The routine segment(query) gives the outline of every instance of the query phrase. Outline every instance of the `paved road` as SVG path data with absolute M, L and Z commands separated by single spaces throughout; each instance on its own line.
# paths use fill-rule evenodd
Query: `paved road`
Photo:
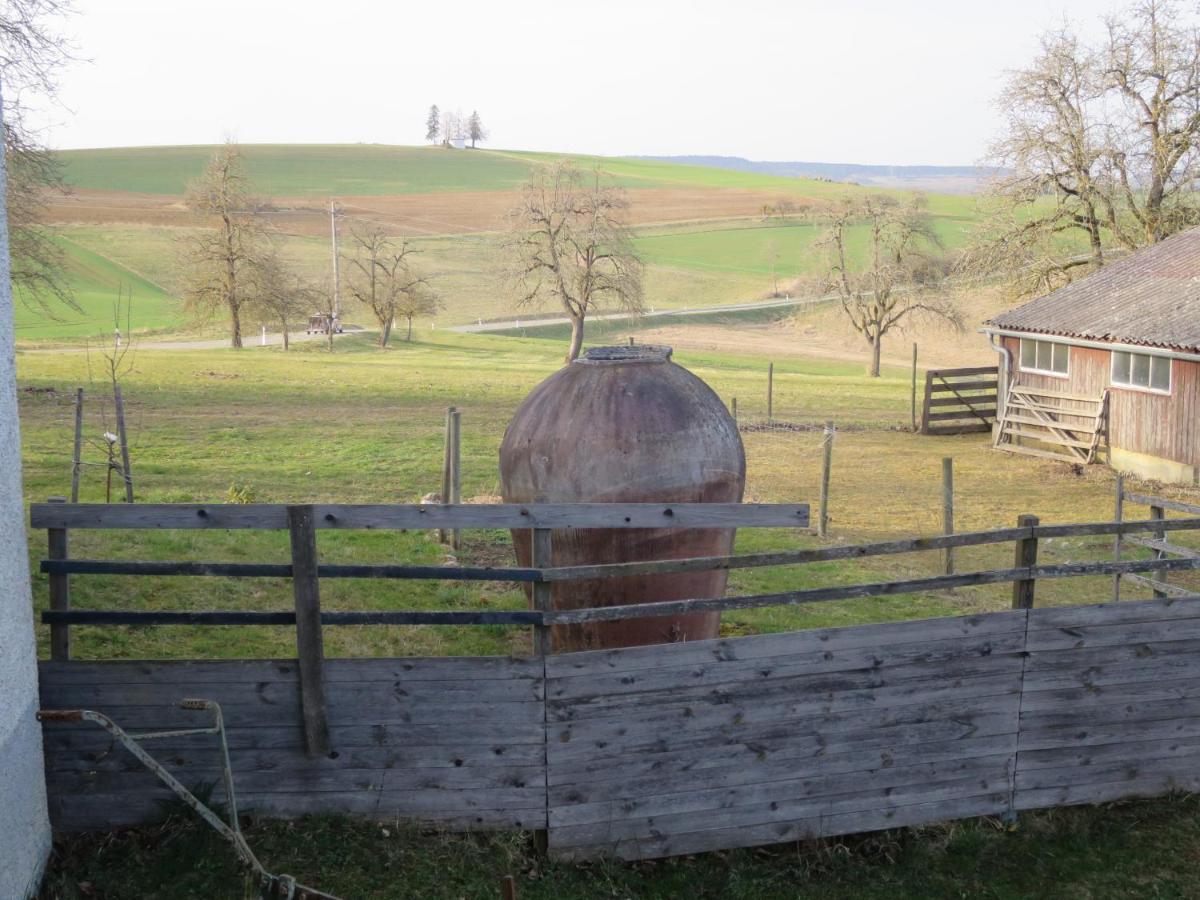
M 779 299 L 752 303 L 696 308 L 657 310 L 644 313 L 638 318 L 627 313 L 602 314 L 589 316 L 587 321 L 615 320 L 637 318 L 644 319 L 702 315 L 706 314 L 789 307 L 831 299 L 823 297 L 815 300 L 807 299 Z M 509 330 L 525 327 L 531 328 L 552 325 L 569 324 L 570 320 L 565 317 L 555 317 L 480 323 L 469 325 L 452 326 L 444 330 L 465 333 L 479 333 Z

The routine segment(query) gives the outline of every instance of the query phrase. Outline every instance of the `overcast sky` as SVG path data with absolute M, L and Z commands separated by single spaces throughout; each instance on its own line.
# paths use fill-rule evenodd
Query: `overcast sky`
M 330 0 L 322 2 L 255 0 L 75 0 L 78 13 L 66 25 L 83 59 L 62 76 L 62 107 L 48 111 L 48 143 L 62 148 L 218 142 L 228 136 L 244 142 L 335 142 L 422 143 L 428 105 L 480 111 L 494 147 L 614 154 L 722 154 L 758 159 L 901 164 L 968 164 L 980 160 L 998 123 L 994 100 L 1006 70 L 1030 60 L 1038 34 L 1068 18 L 1092 29 L 1117 0 L 1035 0 L 910 2 L 773 0 L 639 0 L 518 0 L 466 3 L 449 0 Z

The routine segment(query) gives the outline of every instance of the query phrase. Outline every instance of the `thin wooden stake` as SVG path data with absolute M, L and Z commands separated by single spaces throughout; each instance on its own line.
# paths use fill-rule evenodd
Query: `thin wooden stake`
M 451 415 L 451 471 L 450 488 L 451 502 L 455 504 L 461 504 L 461 413 L 456 408 Z M 452 549 L 456 550 L 460 549 L 460 532 L 459 528 L 453 528 L 450 535 L 450 542 Z
M 767 418 L 768 424 L 773 423 L 773 362 L 770 362 L 768 368 L 767 408 Z
M 835 431 L 834 423 L 830 421 L 825 424 L 822 441 L 823 447 L 822 469 L 819 501 L 818 532 L 818 537 L 826 537 L 828 533 L 828 506 L 833 443 Z
M 933 374 L 931 371 L 926 371 L 925 378 L 924 395 L 920 428 L 920 433 L 925 434 L 929 434 L 929 418 L 932 398 Z
M 452 435 L 452 421 L 455 407 L 450 407 L 446 409 L 444 432 L 444 445 L 440 502 L 445 505 L 450 502 L 451 485 Z M 445 529 L 437 529 L 437 540 L 443 544 L 447 538 L 447 533 Z
M 323 642 L 316 538 L 313 506 L 287 506 L 292 558 L 292 569 L 302 721 L 307 754 L 311 757 L 328 756 L 331 751 L 323 677 Z
M 1020 538 L 1015 543 L 1014 568 L 1023 568 L 1036 566 L 1038 557 L 1038 538 L 1035 536 L 1027 538 Z M 1021 579 L 1013 582 L 1013 592 L 1012 609 L 1030 609 L 1034 608 L 1036 579 Z M 1019 528 L 1036 527 L 1039 523 L 1039 517 L 1031 515 L 1020 515 L 1017 524 Z
M 915 433 L 918 427 L 917 416 L 917 374 L 918 344 L 913 341 L 912 350 L 911 391 L 911 430 Z
M 943 534 L 950 535 L 954 533 L 954 496 L 953 473 L 953 457 L 944 457 L 942 461 L 942 490 Z M 944 561 L 944 573 L 948 575 L 954 574 L 955 569 L 954 548 L 948 547 L 943 551 Z
M 118 437 L 120 443 L 122 463 L 122 473 L 125 486 L 126 502 L 132 504 L 134 500 L 133 480 L 131 470 L 126 428 L 124 407 L 122 395 L 119 384 L 114 384 L 114 400 Z
M 1114 511 L 1114 521 L 1118 523 L 1123 522 L 1123 507 L 1125 491 L 1124 474 L 1119 472 L 1116 477 Z M 1122 553 L 1122 536 L 1118 531 L 1114 536 L 1114 562 L 1120 562 Z M 1120 602 L 1121 573 L 1116 573 L 1113 577 L 1113 602 Z
M 737 401 L 736 395 L 731 398 L 731 414 L 733 419 L 736 425 L 738 420 Z
M 69 574 L 51 574 L 48 578 L 50 609 L 54 611 L 70 611 L 70 599 Z M 55 661 L 65 661 L 70 659 L 70 626 L 66 623 L 50 625 L 50 643 L 51 659 Z M 49 528 L 48 533 L 48 558 L 52 560 L 64 560 L 69 558 L 69 534 L 66 528 Z M 63 503 L 67 501 L 62 497 L 49 497 L 48 503 Z
M 78 502 L 81 467 L 84 388 L 80 387 L 76 390 L 75 407 L 75 423 L 71 488 L 70 498 L 72 503 Z
M 1150 509 L 1150 518 L 1154 520 L 1163 520 L 1165 516 L 1165 507 L 1152 505 Z M 1151 578 L 1152 582 L 1167 584 L 1166 572 L 1151 572 Z M 1170 596 L 1168 592 L 1155 587 L 1153 591 L 1154 598 L 1158 599 Z M 1165 531 L 1156 531 L 1151 533 L 1154 540 L 1165 542 L 1166 538 Z M 1155 559 L 1167 559 L 1167 553 L 1160 549 L 1155 554 Z

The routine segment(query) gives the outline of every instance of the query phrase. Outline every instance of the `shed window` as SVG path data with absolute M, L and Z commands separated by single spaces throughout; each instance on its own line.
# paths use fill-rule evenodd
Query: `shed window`
M 1113 351 L 1112 356 L 1112 381 L 1114 385 L 1132 387 L 1170 394 L 1171 384 L 1171 358 L 1136 353 Z
M 1061 343 L 1028 339 L 1021 339 L 1020 354 L 1020 365 L 1022 370 L 1040 372 L 1064 376 L 1068 374 L 1069 356 L 1069 346 Z

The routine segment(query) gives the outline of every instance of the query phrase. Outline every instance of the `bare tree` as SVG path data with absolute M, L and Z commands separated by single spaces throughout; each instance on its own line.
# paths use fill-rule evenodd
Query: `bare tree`
M 7 208 L 11 261 L 11 280 L 14 291 L 26 305 L 52 315 L 54 301 L 78 309 L 64 269 L 64 255 L 50 233 L 39 223 L 50 195 L 66 192 L 60 163 L 27 122 L 27 98 L 35 97 L 54 102 L 58 92 L 58 72 L 73 59 L 71 46 L 57 31 L 57 26 L 74 11 L 66 0 L 6 0 L 0 8 L 0 74 L 5 102 L 4 149 L 7 162 Z
M 272 251 L 255 260 L 249 275 L 248 293 L 262 322 L 278 326 L 281 332 L 284 352 L 290 348 L 290 331 L 293 324 L 303 319 L 313 310 L 321 306 L 316 287 L 299 276 L 276 252 Z
M 414 267 L 412 258 L 418 251 L 404 239 L 393 239 L 381 228 L 374 226 L 352 231 L 353 256 L 346 257 L 347 269 L 346 288 L 355 299 L 373 314 L 379 326 L 379 347 L 387 347 L 395 317 L 403 313 L 409 320 L 409 339 L 411 339 L 411 318 L 417 314 L 416 298 L 425 296 L 419 289 L 427 286 L 429 278 Z M 413 311 L 407 313 L 402 312 L 402 306 Z
M 911 319 L 923 317 L 941 318 L 961 330 L 961 315 L 940 288 L 945 273 L 941 257 L 941 245 L 920 196 L 903 203 L 885 194 L 843 201 L 830 215 L 827 232 L 822 242 L 828 257 L 826 290 L 835 293 L 847 318 L 872 348 L 868 372 L 871 377 L 879 377 L 882 339 L 889 331 Z M 854 266 L 850 258 L 850 232 L 857 227 L 866 231 L 866 247 L 861 265 Z
M 400 292 L 396 304 L 396 315 L 405 319 L 407 327 L 405 341 L 411 343 L 413 331 L 413 322 L 415 318 L 422 316 L 431 316 L 442 307 L 442 301 L 440 297 L 426 281 L 419 281 L 410 284 L 406 289 Z
M 254 196 L 238 146 L 229 141 L 215 153 L 202 175 L 188 186 L 185 202 L 203 227 L 188 232 L 180 240 L 178 263 L 182 270 L 183 294 L 186 306 L 198 318 L 207 318 L 219 311 L 228 312 L 231 347 L 242 348 L 241 318 L 244 304 L 252 300 L 251 280 L 255 270 L 272 253 L 268 227 L 259 212 L 262 203 Z
M 438 139 L 441 129 L 441 117 L 438 105 L 432 104 L 429 110 L 426 123 L 426 140 L 431 143 L 436 143 Z
M 1159 240 L 1200 221 L 1200 208 L 1194 192 L 1200 173 L 1200 36 L 1194 24 L 1182 22 L 1177 4 L 1160 0 L 1143 0 L 1130 9 L 1107 20 L 1108 43 L 1102 59 L 1102 85 L 1122 102 L 1109 128 L 1109 151 L 1106 157 L 1115 196 L 1107 223 L 1117 241 L 1130 250 Z
M 488 134 L 477 111 L 473 111 L 469 118 L 467 126 L 468 136 L 471 142 L 471 148 L 474 149 L 477 141 L 483 141 L 487 139 Z
M 598 168 L 584 175 L 567 160 L 550 166 L 536 168 L 521 190 L 519 204 L 510 212 L 508 229 L 503 246 L 509 281 L 518 306 L 529 307 L 551 300 L 559 304 L 571 322 L 571 339 L 565 361 L 572 362 L 581 352 L 586 317 L 598 308 L 611 308 L 635 313 L 643 311 L 642 264 L 635 252 L 625 217 L 628 204 L 623 191 L 612 185 Z

